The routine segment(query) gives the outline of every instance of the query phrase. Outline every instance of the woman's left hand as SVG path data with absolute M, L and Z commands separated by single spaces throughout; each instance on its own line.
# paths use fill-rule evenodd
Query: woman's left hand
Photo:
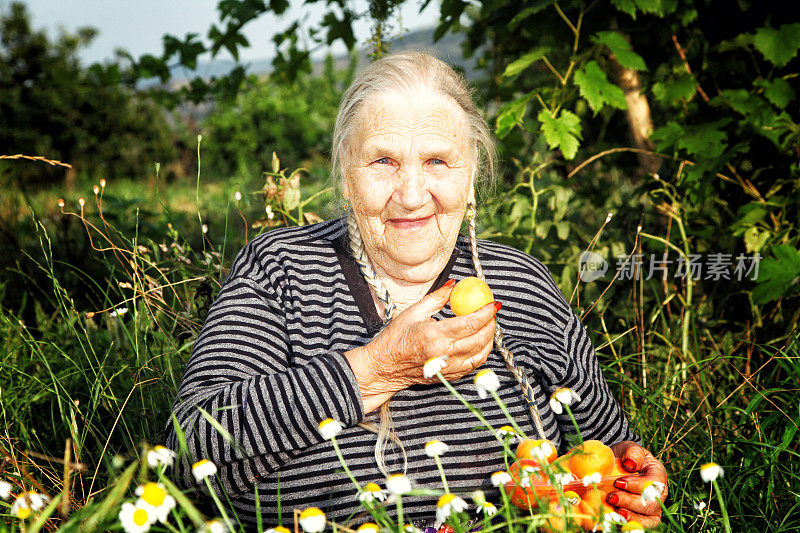
M 615 491 L 608 494 L 606 502 L 616 508 L 618 513 L 628 520 L 636 520 L 644 527 L 654 527 L 660 523 L 662 510 L 660 501 L 645 502 L 641 495 L 646 482 L 660 483 L 663 488 L 660 497 L 661 502 L 664 502 L 668 494 L 666 469 L 663 464 L 648 451 L 631 441 L 622 441 L 611 447 L 624 469 L 630 472 L 639 474 L 619 478 L 614 482 Z

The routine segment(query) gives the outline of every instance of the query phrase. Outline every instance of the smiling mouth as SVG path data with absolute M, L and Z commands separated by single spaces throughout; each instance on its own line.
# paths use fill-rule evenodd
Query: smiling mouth
M 390 225 L 400 229 L 412 229 L 421 227 L 425 225 L 430 219 L 434 215 L 430 215 L 426 217 L 410 218 L 394 218 L 387 221 Z

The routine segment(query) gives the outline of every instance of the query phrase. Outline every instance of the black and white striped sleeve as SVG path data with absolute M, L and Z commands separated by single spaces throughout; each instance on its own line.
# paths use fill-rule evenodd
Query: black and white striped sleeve
M 614 397 L 602 372 L 590 338 L 585 327 L 572 310 L 565 329 L 565 349 L 571 368 L 567 370 L 571 378 L 572 387 L 580 396 L 580 401 L 570 406 L 583 438 L 600 440 L 609 445 L 625 440 L 630 440 L 640 443 L 640 438 L 633 432 L 621 407 Z M 575 432 L 570 419 L 566 414 L 559 416 L 559 424 L 563 426 L 562 431 Z
M 189 479 L 189 463 L 205 457 L 216 464 L 228 493 L 251 493 L 253 481 L 270 474 L 305 449 L 322 441 L 317 424 L 328 417 L 339 420 L 346 427 L 355 425 L 364 418 L 363 404 L 355 376 L 342 352 L 321 352 L 304 364 L 294 364 L 283 312 L 286 289 L 278 283 L 275 273 L 253 272 L 253 260 L 247 258 L 248 251 L 243 251 L 211 308 L 188 363 L 173 410 L 185 436 L 190 455 L 181 465 L 179 475 L 184 483 Z M 170 424 L 167 429 L 167 444 L 176 450 L 178 444 L 174 428 Z

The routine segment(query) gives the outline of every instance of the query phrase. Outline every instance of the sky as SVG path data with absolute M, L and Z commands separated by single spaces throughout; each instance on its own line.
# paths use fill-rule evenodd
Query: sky
M 205 37 L 211 24 L 218 21 L 216 9 L 217 0 L 23 0 L 31 16 L 33 29 L 45 28 L 51 36 L 57 35 L 60 26 L 71 32 L 82 26 L 92 26 L 101 31 L 91 45 L 81 52 L 81 60 L 85 64 L 113 58 L 115 49 L 122 46 L 135 57 L 148 53 L 160 55 L 162 48 L 162 35 L 169 33 L 181 39 L 190 31 Z M 250 48 L 240 50 L 240 60 L 247 61 L 274 57 L 275 46 L 271 39 L 274 34 L 287 28 L 296 19 L 305 17 L 307 27 L 315 27 L 328 7 L 324 1 L 304 6 L 302 0 L 290 0 L 290 7 L 283 16 L 265 15 L 247 25 L 244 32 L 250 43 Z M 422 14 L 418 13 L 422 0 L 407 0 L 400 12 L 403 28 L 412 30 L 435 25 L 438 20 L 440 0 L 432 0 Z M 358 21 L 353 27 L 358 44 L 363 44 L 370 34 L 370 22 Z M 347 0 L 347 5 L 356 13 L 366 13 L 368 4 L 367 0 Z M 331 48 L 334 55 L 345 53 L 345 47 L 340 41 Z M 0 0 L 0 10 L 6 12 L 12 0 Z M 326 50 L 322 48 L 311 56 L 315 59 L 324 57 Z M 216 58 L 231 58 L 223 51 Z

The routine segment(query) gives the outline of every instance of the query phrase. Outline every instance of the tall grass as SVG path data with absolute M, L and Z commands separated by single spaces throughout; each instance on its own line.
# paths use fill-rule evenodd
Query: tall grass
M 3 296 L 9 283 L 0 283 L 0 415 L 2 419 L 2 479 L 12 482 L 14 496 L 31 489 L 52 497 L 52 505 L 24 521 L 10 515 L 11 501 L 2 501 L 6 531 L 119 529 L 118 514 L 124 502 L 135 500 L 134 489 L 145 481 L 159 479 L 179 502 L 167 525 L 152 526 L 154 530 L 193 531 L 206 519 L 192 502 L 171 485 L 163 469 L 150 467 L 143 459 L 150 446 L 159 443 L 194 339 L 240 243 L 275 225 L 311 223 L 325 192 L 301 187 L 298 173 L 285 174 L 277 161 L 262 189 L 239 200 L 231 190 L 220 195 L 216 219 L 201 195 L 200 176 L 192 196 L 196 216 L 182 216 L 163 201 L 164 188 L 135 206 L 113 192 L 113 182 L 85 195 L 83 206 L 59 208 L 54 225 L 35 212 L 30 215 L 38 244 L 38 253 L 28 252 L 23 260 L 38 271 L 40 297 L 14 309 Z M 666 464 L 670 477 L 663 530 L 717 532 L 725 522 L 719 501 L 698 474 L 700 464 L 712 461 L 724 466 L 725 476 L 717 481 L 733 531 L 797 531 L 800 527 L 800 466 L 797 434 L 800 417 L 797 396 L 800 379 L 800 336 L 793 330 L 759 345 L 714 319 L 714 311 L 691 283 L 676 289 L 640 279 L 628 291 L 607 292 L 578 283 L 560 285 L 567 298 L 573 295 L 593 338 L 605 374 L 646 446 Z M 85 272 L 80 264 L 66 265 L 55 251 L 62 244 L 58 227 L 66 221 L 79 228 L 88 241 L 88 251 L 104 268 Z M 542 524 L 544 518 L 493 502 L 501 509 L 486 528 L 520 530 Z M 680 237 L 636 231 L 632 251 L 644 241 L 668 243 L 688 255 L 694 242 L 679 230 Z M 483 209 L 486 234 L 508 232 L 511 220 L 495 217 L 509 197 L 501 196 Z M 648 192 L 649 198 L 672 194 L 671 228 L 683 228 L 682 203 L 665 183 L 663 190 Z M 71 292 L 62 282 L 65 271 L 80 280 L 81 293 Z M 257 221 L 245 206 L 250 197 L 261 212 Z M 539 188 L 543 205 L 558 189 Z M 603 246 L 602 236 L 590 245 Z M 585 238 L 579 248 L 590 247 Z

